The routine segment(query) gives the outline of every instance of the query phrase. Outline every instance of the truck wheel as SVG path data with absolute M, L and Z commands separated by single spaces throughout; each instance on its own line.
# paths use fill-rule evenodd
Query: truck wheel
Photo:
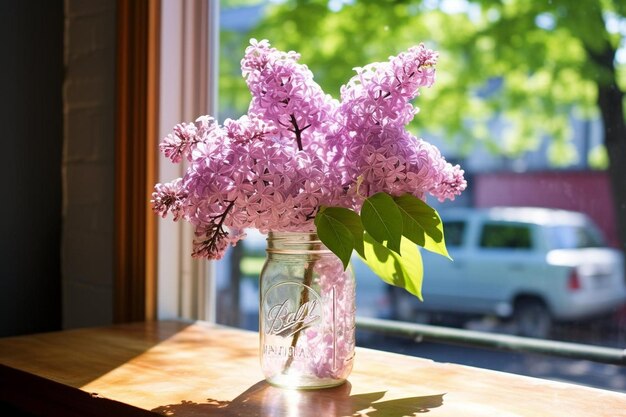
M 552 319 L 549 311 L 545 303 L 537 299 L 522 299 L 516 303 L 513 315 L 516 334 L 520 336 L 537 338 L 542 339 L 549 337 L 552 327 Z

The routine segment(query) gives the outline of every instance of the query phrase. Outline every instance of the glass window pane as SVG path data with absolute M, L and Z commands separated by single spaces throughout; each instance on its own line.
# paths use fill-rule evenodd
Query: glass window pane
M 551 226 L 547 228 L 549 243 L 550 247 L 557 249 L 573 249 L 578 248 L 601 247 L 606 245 L 602 236 L 596 229 L 590 226 L 577 226 L 562 225 L 558 226 Z
M 504 249 L 531 249 L 531 231 L 529 226 L 524 225 L 502 224 L 487 224 L 483 226 L 480 242 L 481 248 Z
M 461 164 L 470 187 L 459 198 L 442 203 L 430 198 L 426 201 L 440 212 L 444 221 L 445 241 L 453 261 L 422 250 L 424 262 L 423 302 L 380 281 L 355 257 L 353 262 L 357 277 L 357 310 L 365 315 L 498 333 L 520 334 L 521 322 L 549 325 L 548 339 L 623 348 L 626 332 L 626 293 L 623 250 L 625 237 L 618 232 L 626 210 L 620 208 L 614 176 L 605 146 L 607 135 L 603 121 L 621 119 L 622 107 L 602 108 L 597 100 L 598 85 L 605 77 L 618 75 L 621 92 L 626 91 L 626 44 L 616 28 L 625 25 L 626 17 L 600 6 L 530 3 L 519 0 L 503 2 L 444 1 L 440 10 L 434 2 L 405 2 L 394 6 L 358 1 L 303 2 L 226 1 L 221 3 L 220 119 L 237 118 L 247 112 L 250 96 L 238 66 L 250 38 L 268 39 L 274 48 L 301 53 L 300 63 L 308 65 L 323 90 L 340 100 L 341 85 L 354 75 L 354 68 L 382 61 L 421 41 L 441 53 L 436 82 L 431 88 L 422 90 L 414 103 L 421 110 L 406 129 L 437 146 L 449 160 Z M 604 387 L 626 390 L 626 370 L 613 367 L 590 367 L 575 375 L 581 364 L 499 352 L 494 362 L 493 352 L 391 339 L 375 335 L 361 335 L 360 344 L 448 361 L 456 360 L 489 368 L 571 380 L 592 385 L 601 380 Z M 264 258 L 263 243 L 255 237 L 221 261 L 233 275 L 224 294 L 235 295 L 238 325 L 254 328 L 258 306 L 256 278 Z M 549 209 L 544 214 L 530 219 L 488 218 L 482 222 L 469 220 L 479 211 L 496 207 Z M 594 40 L 613 39 L 614 67 L 601 68 L 586 54 L 600 45 Z M 588 24 L 575 19 L 594 14 L 601 10 L 607 27 L 596 21 L 592 35 L 583 36 L 566 29 Z M 444 209 L 468 209 L 467 216 L 444 217 Z M 533 283 L 532 289 L 509 291 L 515 281 Z M 565 221 L 583 214 L 587 220 Z M 615 378 L 596 377 L 604 372 Z
M 464 242 L 465 222 L 452 221 L 444 223 L 444 233 L 446 244 L 447 246 L 452 247 L 462 246 Z

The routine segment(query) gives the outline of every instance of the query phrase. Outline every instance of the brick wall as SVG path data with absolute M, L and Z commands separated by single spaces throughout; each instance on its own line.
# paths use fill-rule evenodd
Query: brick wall
M 114 140 L 115 78 L 115 2 L 110 0 L 65 0 L 65 64 L 66 74 L 63 92 L 64 99 L 63 204 L 62 253 L 63 327 L 68 328 L 104 324 L 112 322 L 113 305 Z

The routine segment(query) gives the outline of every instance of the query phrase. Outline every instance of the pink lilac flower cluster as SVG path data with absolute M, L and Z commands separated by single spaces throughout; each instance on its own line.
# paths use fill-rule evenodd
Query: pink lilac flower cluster
M 452 199 L 466 188 L 466 182 L 463 177 L 463 170 L 446 162 L 436 147 L 412 135 L 405 128 L 418 111 L 409 102 L 419 94 L 419 88 L 431 86 L 434 82 L 437 53 L 420 44 L 383 63 L 373 63 L 361 68 L 356 68 L 357 74 L 341 90 L 340 114 L 342 118 L 341 129 L 331 140 L 337 152 L 341 156 L 349 178 L 362 178 L 362 194 L 372 195 L 378 192 L 385 192 L 395 196 L 409 193 L 423 199 L 427 192 L 442 201 L 447 198 Z
M 306 65 L 298 63 L 300 56 L 294 52 L 283 52 L 271 47 L 268 41 L 252 39 L 241 62 L 242 73 L 252 94 L 248 114 L 236 120 L 227 119 L 221 127 L 210 116 L 202 116 L 193 123 L 181 123 L 160 144 L 161 152 L 173 162 L 189 161 L 185 176 L 169 183 L 156 185 L 152 201 L 154 211 L 165 217 L 169 211 L 176 220 L 183 218 L 195 227 L 194 256 L 219 260 L 229 244 L 234 244 L 244 236 L 242 230 L 255 227 L 264 233 L 270 231 L 314 231 L 313 220 L 320 206 L 339 206 L 358 210 L 364 198 L 381 191 L 394 195 L 409 193 L 424 199 L 428 193 L 439 199 L 453 199 L 467 186 L 461 169 L 448 163 L 435 147 L 409 133 L 405 128 L 417 112 L 409 101 L 418 95 L 419 88 L 433 84 L 437 54 L 421 45 L 413 47 L 384 63 L 375 63 L 356 70 L 357 74 L 342 89 L 340 102 L 325 94 Z

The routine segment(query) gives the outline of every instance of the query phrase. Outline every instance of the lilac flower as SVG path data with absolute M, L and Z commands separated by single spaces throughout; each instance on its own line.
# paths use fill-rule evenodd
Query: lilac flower
M 405 128 L 417 112 L 410 101 L 418 95 L 420 88 L 430 86 L 434 83 L 437 53 L 420 44 L 384 62 L 370 64 L 356 70 L 356 74 L 341 90 L 341 103 L 325 94 L 306 65 L 299 63 L 300 55 L 295 52 L 282 52 L 271 47 L 268 41 L 252 39 L 241 62 L 242 73 L 252 95 L 248 113 L 236 120 L 226 119 L 221 127 L 209 116 L 202 116 L 194 122 L 178 124 L 159 146 L 164 155 L 176 163 L 186 160 L 188 165 L 184 176 L 168 184 L 157 184 L 152 201 L 154 211 L 162 216 L 170 212 L 176 220 L 183 218 L 195 227 L 194 256 L 219 259 L 229 245 L 234 244 L 243 236 L 241 230 L 253 227 L 264 233 L 270 231 L 314 231 L 313 219 L 321 205 L 345 207 L 358 210 L 364 198 L 381 191 L 394 195 L 408 193 L 423 199 L 429 194 L 439 199 L 453 199 L 467 187 L 460 167 L 450 165 L 435 147 L 409 133 Z
M 183 157 L 188 157 L 192 148 L 195 146 L 198 140 L 196 136 L 197 130 L 196 126 L 193 124 L 183 123 L 175 126 L 172 134 L 168 135 L 160 145 L 160 148 L 164 155 L 172 160 L 172 162 L 180 162 Z
M 235 142 L 245 144 L 252 141 L 258 141 L 273 133 L 273 129 L 265 122 L 263 120 L 256 117 L 249 117 L 245 115 L 238 120 L 226 119 L 224 122 L 224 126 L 227 136 Z
M 151 202 L 153 206 L 153 210 L 164 218 L 165 218 L 168 212 L 172 213 L 175 222 L 183 216 L 183 209 L 185 200 L 188 194 L 186 190 L 182 186 L 182 180 L 179 178 L 170 183 L 162 184 L 160 183 L 155 185 L 155 192 L 152 193 L 152 198 Z
M 255 114 L 276 128 L 278 134 L 294 138 L 299 151 L 308 147 L 309 134 L 305 136 L 304 131 L 324 131 L 332 123 L 338 103 L 323 92 L 320 86 L 313 81 L 313 74 L 306 66 L 297 63 L 301 55 L 292 51 L 285 53 L 270 47 L 267 41 L 256 42 L 253 38 L 242 62 L 242 73 L 252 94 L 249 112 Z
M 440 200 L 453 199 L 466 188 L 463 169 L 448 163 L 436 147 L 408 132 L 405 127 L 417 113 L 411 102 L 423 87 L 430 87 L 434 82 L 437 53 L 419 44 L 384 62 L 373 63 L 356 69 L 356 73 L 341 90 L 341 103 L 325 94 L 306 65 L 299 63 L 300 55 L 295 52 L 282 52 L 272 48 L 267 40 L 257 41 L 252 39 L 241 62 L 242 73 L 252 95 L 248 113 L 236 120 L 226 119 L 220 127 L 211 116 L 201 116 L 193 123 L 179 123 L 160 145 L 161 152 L 174 163 L 186 161 L 185 175 L 169 183 L 156 185 L 151 201 L 154 212 L 164 217 L 170 212 L 175 220 L 182 218 L 194 226 L 193 256 L 220 260 L 228 247 L 243 239 L 245 228 L 255 228 L 264 233 L 271 231 L 315 231 L 314 219 L 321 206 L 345 207 L 358 211 L 365 198 L 379 192 L 399 196 L 407 193 L 422 199 L 430 195 Z M 311 360 L 294 362 L 291 366 L 320 378 L 344 379 L 351 371 L 354 346 L 354 283 L 344 272 L 342 263 L 336 256 L 318 259 L 312 267 L 325 315 L 334 317 L 332 326 L 327 323 L 304 330 L 302 341 L 312 355 Z M 276 372 L 281 372 L 286 364 L 276 361 Z
M 320 296 L 326 301 L 322 302 L 324 317 L 334 317 L 334 320 L 325 321 L 320 327 L 305 330 L 307 346 L 315 352 L 306 363 L 309 367 L 308 371 L 320 378 L 344 379 L 348 376 L 352 368 L 352 358 L 355 344 L 354 333 L 351 331 L 354 327 L 355 292 L 354 287 L 354 280 L 348 278 L 348 273 L 344 272 L 342 263 L 336 258 L 325 257 L 316 262 L 315 267 L 316 283 L 319 287 Z

